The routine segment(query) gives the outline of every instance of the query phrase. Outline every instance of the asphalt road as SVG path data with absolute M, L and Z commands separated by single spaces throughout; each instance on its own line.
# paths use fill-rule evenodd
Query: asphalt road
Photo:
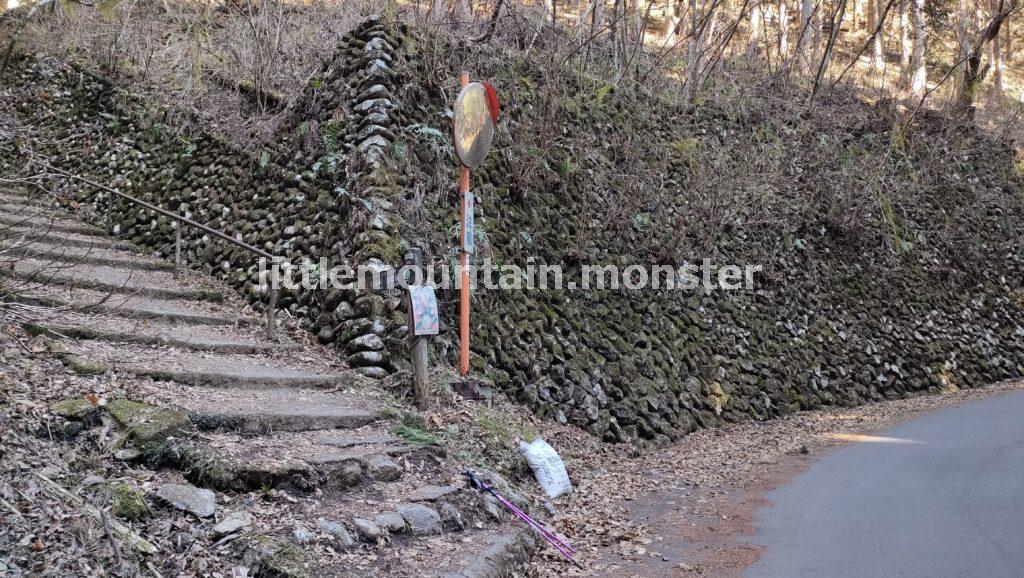
M 911 576 L 944 577 L 960 576 L 999 577 L 1024 577 L 1024 392 L 1013 392 L 921 417 L 878 434 L 892 440 L 860 441 L 830 453 L 787 484 L 766 496 L 773 505 L 758 511 L 753 542 L 765 547 L 760 559 L 743 573 L 746 578 L 775 577 L 884 577 Z

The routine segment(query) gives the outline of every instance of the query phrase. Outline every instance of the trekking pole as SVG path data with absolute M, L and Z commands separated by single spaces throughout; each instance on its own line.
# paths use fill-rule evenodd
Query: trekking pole
M 572 555 L 576 550 L 523 511 L 503 497 L 492 487 L 487 484 L 471 471 L 467 470 L 464 474 L 470 481 L 471 486 L 478 491 L 486 491 L 496 498 L 499 502 L 513 513 L 517 518 L 526 523 L 539 534 L 565 558 L 577 566 L 582 568 L 582 566 Z
M 537 521 L 524 512 L 507 499 L 495 493 L 495 497 L 504 505 L 511 510 L 514 514 L 523 519 L 535 527 L 539 532 L 556 541 L 563 547 L 572 553 L 576 553 L 576 549 L 561 539 Z

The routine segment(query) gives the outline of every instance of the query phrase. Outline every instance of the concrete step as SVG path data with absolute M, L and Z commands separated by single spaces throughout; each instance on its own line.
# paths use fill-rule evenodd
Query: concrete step
M 9 186 L 0 188 L 0 195 L 11 196 L 11 197 L 22 198 L 50 197 L 51 195 L 43 193 L 37 190 L 31 190 L 31 191 L 21 187 L 12 187 Z
M 320 388 L 348 386 L 355 382 L 354 372 L 339 373 L 322 364 L 305 361 L 287 352 L 259 355 L 225 354 L 185 351 L 163 346 L 151 347 L 128 344 L 113 344 L 101 341 L 75 341 L 68 344 L 69 352 L 91 364 L 101 364 L 111 368 L 160 381 L 172 381 L 187 385 L 232 388 L 261 389 L 292 388 Z
M 12 285 L 11 290 L 19 292 L 15 297 L 22 302 L 86 312 L 113 313 L 128 319 L 144 319 L 172 321 L 183 324 L 219 326 L 262 326 L 265 320 L 247 316 L 242 316 L 235 310 L 214 302 L 159 299 L 136 295 L 122 295 L 65 286 L 49 286 L 27 285 Z
M 68 215 L 62 210 L 58 202 L 54 200 L 34 201 L 18 197 L 12 197 L 0 194 L 0 214 L 8 216 L 22 216 L 51 217 L 67 219 Z
M 375 441 L 379 430 L 369 426 L 356 430 L 346 430 L 351 440 L 366 436 L 366 443 L 357 443 L 345 449 L 336 449 L 322 442 L 325 431 L 293 432 L 278 431 L 271 436 L 245 437 L 235 434 L 205 434 L 204 439 L 215 449 L 246 470 L 241 477 L 250 480 L 263 480 L 274 485 L 309 490 L 321 485 L 337 490 L 345 490 L 359 486 L 365 487 L 378 483 L 397 482 L 406 474 L 398 457 L 412 455 L 418 448 L 400 444 L 380 444 Z
M 0 203 L 30 207 L 45 208 L 55 208 L 61 206 L 56 196 L 45 194 L 37 194 L 33 196 L 26 194 L 20 194 L 7 190 L 0 192 Z
M 121 367 L 136 374 L 150 377 L 157 380 L 165 380 L 194 385 L 222 387 L 265 389 L 282 387 L 299 388 L 308 388 L 344 386 L 347 382 L 346 376 L 339 374 L 324 373 L 291 368 L 245 360 L 196 360 L 195 363 L 185 366 L 157 362 L 127 363 Z
M 117 249 L 106 249 L 90 247 L 74 247 L 41 242 L 28 242 L 14 243 L 9 239 L 0 241 L 0 253 L 70 263 L 76 263 L 148 270 L 173 271 L 173 264 L 155 259 L 141 256 Z
M 137 320 L 63 311 L 46 316 L 50 318 L 24 322 L 24 326 L 30 333 L 47 335 L 53 337 L 154 345 L 167 345 L 175 348 L 223 353 L 237 353 L 246 354 L 293 350 L 298 348 L 298 344 L 271 342 L 266 340 L 262 332 L 254 329 L 244 330 L 238 328 L 182 324 L 160 320 Z
M 3 270 L 3 274 L 42 284 L 68 285 L 82 288 L 104 290 L 118 293 L 143 295 L 149 297 L 179 299 L 218 301 L 224 297 L 220 290 L 211 288 L 195 287 L 193 283 L 179 282 L 168 272 L 123 268 L 103 265 L 71 264 L 32 258 L 26 258 L 15 262 L 11 268 Z
M 246 434 L 267 434 L 284 431 L 288 432 L 358 428 L 377 421 L 380 412 L 380 403 L 351 394 L 305 389 L 278 388 L 258 391 L 221 389 L 202 387 L 172 388 L 170 395 L 165 384 L 160 384 L 163 390 L 156 395 L 170 405 L 176 406 L 187 412 L 200 430 L 235 432 Z M 355 435 L 341 431 L 322 432 L 335 435 L 325 438 L 324 444 L 334 448 L 350 448 L 357 445 L 393 445 L 401 443 L 402 439 L 388 435 Z
M 95 236 L 103 236 L 107 234 L 102 229 L 80 222 L 53 208 L 41 208 L 33 206 L 5 204 L 0 203 L 0 228 L 11 226 L 37 229 L 43 231 L 74 233 Z
M 0 228 L 0 236 L 20 242 L 43 242 L 55 245 L 92 248 L 132 250 L 132 246 L 127 243 L 107 238 L 103 232 L 89 234 L 64 232 L 45 229 L 37 229 L 30 226 L 18 225 L 5 225 Z

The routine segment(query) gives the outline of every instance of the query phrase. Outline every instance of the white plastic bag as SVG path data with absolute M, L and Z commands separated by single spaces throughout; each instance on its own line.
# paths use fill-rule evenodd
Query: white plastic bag
M 520 450 L 529 464 L 542 488 L 549 497 L 554 498 L 570 492 L 572 487 L 568 474 L 563 461 L 552 447 L 540 437 L 530 443 L 520 441 Z

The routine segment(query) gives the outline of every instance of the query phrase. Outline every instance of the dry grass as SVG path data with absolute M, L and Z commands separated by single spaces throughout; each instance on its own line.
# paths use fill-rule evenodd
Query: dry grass
M 208 3 L 197 0 L 142 2 L 135 0 L 105 0 L 90 7 L 65 1 L 38 17 L 19 39 L 23 47 L 69 58 L 127 83 L 131 88 L 182 114 L 182 122 L 194 116 L 242 147 L 269 140 L 279 124 L 282 106 L 267 110 L 237 88 L 239 81 L 280 94 L 284 105 L 296 98 L 324 61 L 332 55 L 339 39 L 357 22 L 369 14 L 383 13 L 462 37 L 474 37 L 486 30 L 494 0 L 471 3 L 472 17 L 445 14 L 440 21 L 425 23 L 429 2 L 362 0 L 261 3 Z M 687 55 L 688 40 L 682 33 L 672 42 L 663 35 L 666 12 L 660 3 L 649 11 L 644 41 L 622 54 L 605 41 L 590 41 L 589 30 L 576 26 L 583 3 L 566 3 L 559 7 L 560 30 L 550 28 L 537 2 L 507 3 L 496 32 L 489 41 L 542 63 L 564 63 L 591 77 L 672 100 L 692 96 L 693 90 L 673 80 L 686 78 L 687 60 L 697 57 L 709 71 L 698 99 L 730 100 L 751 95 L 792 97 L 779 89 L 780 82 L 805 87 L 808 81 L 793 74 L 792 54 L 781 59 L 774 47 L 774 8 L 767 7 L 767 33 L 759 59 L 748 59 L 748 23 L 744 15 L 722 11 L 706 54 Z M 889 26 L 884 33 L 885 60 L 880 70 L 872 67 L 866 54 L 859 57 L 869 34 L 862 21 L 856 30 L 848 14 L 823 84 L 831 90 L 837 77 L 852 63 L 844 78 L 859 87 L 863 97 L 878 101 L 898 92 L 900 50 L 897 26 Z M 1021 137 L 1019 119 L 1024 78 L 1021 58 L 1005 63 L 1004 92 L 986 88 L 979 103 L 978 123 L 1013 138 Z M 956 62 L 957 31 L 939 15 L 933 18 L 929 50 L 930 81 L 935 82 Z M 929 106 L 944 108 L 958 82 L 955 75 L 929 97 Z M 796 18 L 790 21 L 791 44 L 799 34 Z

